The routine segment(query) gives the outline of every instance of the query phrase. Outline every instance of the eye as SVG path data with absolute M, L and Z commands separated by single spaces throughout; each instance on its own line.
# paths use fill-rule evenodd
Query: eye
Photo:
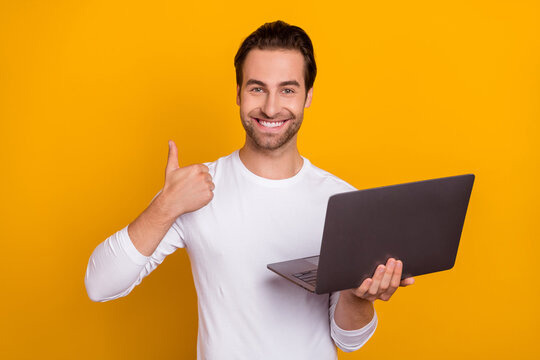
M 253 88 L 249 91 L 252 92 L 263 92 L 263 89 L 259 87 L 254 87 L 256 88 Z
M 285 88 L 284 90 L 283 88 L 283 92 L 286 94 L 292 94 L 296 92 L 294 90 L 289 88 Z

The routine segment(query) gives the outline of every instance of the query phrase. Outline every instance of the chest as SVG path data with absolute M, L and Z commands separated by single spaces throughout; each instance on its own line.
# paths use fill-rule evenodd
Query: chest
M 184 218 L 184 222 L 187 248 L 193 261 L 204 257 L 205 262 L 211 262 L 213 266 L 229 268 L 239 263 L 260 268 L 268 263 L 319 254 L 328 196 L 322 196 L 301 190 L 227 186 L 225 191 L 216 191 L 213 200 L 204 208 Z

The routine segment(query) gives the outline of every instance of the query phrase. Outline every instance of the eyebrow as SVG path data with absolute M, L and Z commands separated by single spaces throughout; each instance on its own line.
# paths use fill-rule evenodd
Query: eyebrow
M 300 87 L 300 84 L 295 80 L 287 80 L 289 81 L 284 81 L 280 83 L 279 84 L 280 88 L 282 86 L 293 86 Z M 246 81 L 246 86 L 254 84 L 266 87 L 267 85 L 263 82 L 259 80 L 254 79 L 250 79 Z

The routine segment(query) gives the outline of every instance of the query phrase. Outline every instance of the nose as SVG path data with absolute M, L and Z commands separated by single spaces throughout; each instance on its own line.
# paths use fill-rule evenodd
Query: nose
M 278 94 L 268 93 L 267 97 L 266 95 L 265 101 L 263 105 L 262 110 L 264 114 L 267 118 L 271 119 L 280 112 L 280 109 L 279 98 Z

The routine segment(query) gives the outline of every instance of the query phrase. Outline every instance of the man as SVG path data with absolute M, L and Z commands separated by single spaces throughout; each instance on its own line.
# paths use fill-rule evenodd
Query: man
M 352 186 L 315 166 L 298 153 L 297 138 L 304 111 L 311 104 L 316 68 L 311 41 L 303 29 L 278 21 L 263 25 L 243 41 L 235 58 L 237 81 L 237 102 L 246 136 L 245 144 L 240 150 L 211 163 L 179 167 L 176 144 L 170 140 L 164 187 L 137 219 L 99 245 L 90 258 L 85 280 L 89 297 L 95 301 L 106 301 L 126 295 L 168 255 L 181 247 L 187 248 L 192 266 L 199 307 L 198 359 L 337 359 L 335 344 L 346 352 L 358 349 L 371 337 L 378 323 L 372 303 L 377 299 L 388 300 L 400 284 L 402 263 L 391 258 L 358 288 L 325 295 L 312 294 L 268 271 L 265 264 L 319 253 L 327 199 L 336 193 L 354 190 Z M 402 286 L 413 284 L 414 279 L 408 278 L 401 282 Z

